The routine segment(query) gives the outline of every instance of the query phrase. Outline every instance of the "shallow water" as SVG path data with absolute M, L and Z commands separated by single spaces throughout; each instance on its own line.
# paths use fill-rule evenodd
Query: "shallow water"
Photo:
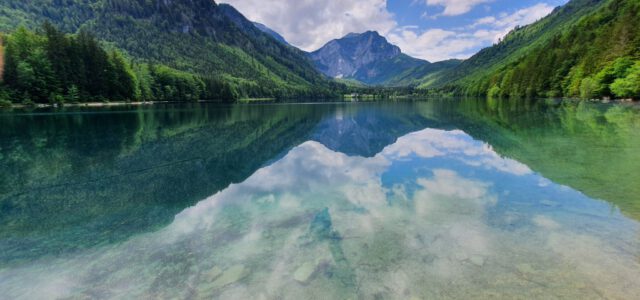
M 434 101 L 360 104 L 210 105 L 164 106 L 85 111 L 17 112 L 0 114 L 0 166 L 0 298 L 19 299 L 93 298 L 98 299 L 337 299 L 528 298 L 640 299 L 640 171 L 640 110 L 635 106 L 539 101 Z

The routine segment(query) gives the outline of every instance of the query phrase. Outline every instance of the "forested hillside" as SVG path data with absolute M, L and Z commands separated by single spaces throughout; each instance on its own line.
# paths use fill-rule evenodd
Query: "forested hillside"
M 386 86 L 395 87 L 415 86 L 420 84 L 421 80 L 428 76 L 436 76 L 459 65 L 463 61 L 454 59 L 442 61 L 433 63 L 423 64 L 413 68 L 407 69 L 400 73 L 386 79 L 385 84 Z
M 67 33 L 89 32 L 112 47 L 122 49 L 125 56 L 137 63 L 162 64 L 174 69 L 228 84 L 241 97 L 331 96 L 342 87 L 318 73 L 300 51 L 284 45 L 258 29 L 238 13 L 238 19 L 232 20 L 227 16 L 231 6 L 219 5 L 210 0 L 177 1 L 115 0 L 36 0 L 32 1 L 0 1 L 0 30 L 13 33 L 21 24 L 34 29 L 47 20 Z M 246 22 L 252 26 L 240 26 Z
M 498 44 L 484 50 L 450 71 L 444 72 L 435 77 L 424 78 L 422 88 L 436 88 L 461 94 L 512 97 L 573 97 L 592 98 L 597 97 L 640 98 L 640 0 L 573 0 L 566 5 L 557 9 L 549 16 L 529 26 L 515 29 Z
M 231 101 L 237 99 L 239 95 L 230 84 L 215 77 L 200 76 L 176 70 L 160 64 L 129 63 L 118 50 L 106 51 L 89 32 L 82 30 L 76 35 L 64 34 L 49 23 L 45 23 L 36 33 L 21 26 L 11 34 L 3 38 L 6 48 L 2 56 L 5 61 L 0 88 L 0 100 L 5 106 L 9 101 L 23 103 L 71 103 L 114 100 L 167 101 L 196 101 L 202 99 L 211 99 Z

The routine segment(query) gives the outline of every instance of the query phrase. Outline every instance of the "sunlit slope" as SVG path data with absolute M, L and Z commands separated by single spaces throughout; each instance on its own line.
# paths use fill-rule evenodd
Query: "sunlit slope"
M 210 0 L 175 1 L 115 0 L 75 0 L 71 1 L 35 0 L 26 2 L 8 1 L 0 2 L 0 31 L 11 31 L 21 24 L 35 29 L 41 22 L 48 21 L 68 32 L 76 32 L 81 29 L 87 29 L 101 39 L 129 53 L 132 57 L 150 62 L 156 62 L 181 70 L 205 76 L 221 77 L 243 89 L 264 96 L 276 96 L 326 94 L 333 94 L 334 84 L 317 72 L 302 52 L 277 41 L 254 26 L 232 7 L 227 5 L 219 5 Z M 233 21 L 230 15 L 235 13 Z
M 535 96 L 630 97 L 638 96 L 622 90 L 617 91 L 613 85 L 616 79 L 624 80 L 634 72 L 639 72 L 638 59 L 640 52 L 640 2 L 635 0 L 574 0 L 559 8 L 550 15 L 531 25 L 516 29 L 506 36 L 502 42 L 483 50 L 454 69 L 423 79 L 422 88 L 436 88 L 474 95 L 511 96 Z

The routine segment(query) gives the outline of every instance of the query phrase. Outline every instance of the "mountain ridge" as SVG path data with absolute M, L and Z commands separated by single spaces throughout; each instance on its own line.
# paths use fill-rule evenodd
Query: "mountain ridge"
M 286 45 L 291 46 L 291 45 L 284 37 L 274 30 L 263 24 L 258 22 L 253 22 L 254 26 L 255 26 L 260 30 L 265 33 L 269 35 L 278 41 Z
M 32 1 L 0 5 L 0 31 L 11 31 L 23 24 L 34 29 L 47 20 L 68 33 L 77 33 L 80 29 L 92 32 L 100 39 L 121 49 L 134 59 L 154 63 L 162 63 L 179 70 L 202 75 L 216 76 L 232 84 L 246 97 L 275 97 L 335 95 L 340 85 L 332 82 L 317 71 L 303 52 L 280 43 L 257 28 L 240 13 L 229 5 L 217 3 L 211 0 L 172 1 L 118 0 L 71 0 L 64 3 L 52 0 L 36 0 Z
M 399 76 L 411 74 L 410 70 L 428 66 L 435 66 L 433 71 L 437 71 L 441 67 L 449 67 L 449 64 L 433 64 L 425 60 L 414 58 L 403 53 L 399 47 L 390 43 L 376 31 L 368 31 L 361 33 L 350 33 L 341 38 L 332 40 L 319 49 L 308 54 L 319 71 L 332 78 L 356 80 L 371 85 L 387 85 L 394 82 L 400 82 Z
M 436 75 L 423 77 L 420 81 L 422 89 L 433 89 L 460 94 L 496 97 L 564 97 L 587 98 L 633 98 L 640 99 L 640 27 L 638 23 L 640 16 L 640 2 L 633 0 L 571 0 L 566 4 L 555 9 L 551 14 L 532 24 L 514 29 L 500 42 L 491 47 L 486 48 L 454 68 Z
M 90 32 L 100 40 L 107 50 L 120 49 L 133 64 L 161 64 L 186 74 L 199 75 L 230 86 L 241 97 L 285 98 L 290 97 L 336 97 L 363 84 L 372 86 L 417 88 L 417 93 L 440 93 L 477 96 L 524 97 L 640 98 L 640 2 L 633 0 L 571 0 L 545 17 L 527 26 L 517 27 L 496 44 L 483 49 L 467 60 L 450 60 L 433 63 L 406 55 L 377 32 L 350 33 L 341 38 L 332 40 L 316 51 L 308 53 L 288 44 L 280 34 L 261 24 L 250 21 L 230 4 L 217 4 L 214 0 L 164 1 L 135 0 L 33 0 L 0 4 L 0 32 L 11 32 L 23 25 L 33 30 L 48 21 L 68 33 Z M 339 82 L 349 82 L 350 89 Z

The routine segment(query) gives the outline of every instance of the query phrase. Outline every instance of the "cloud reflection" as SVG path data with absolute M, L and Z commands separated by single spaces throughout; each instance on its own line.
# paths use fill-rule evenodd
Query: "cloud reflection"
M 545 188 L 507 193 L 503 182 L 491 179 L 499 175 L 520 186 L 536 186 L 544 180 L 516 161 L 502 158 L 483 143 L 474 140 L 462 132 L 427 129 L 403 137 L 373 158 L 353 157 L 332 151 L 318 142 L 307 142 L 293 149 L 280 160 L 258 171 L 244 182 L 233 185 L 177 215 L 171 225 L 156 232 L 137 236 L 122 244 L 107 246 L 53 260 L 48 259 L 0 270 L 0 292 L 12 299 L 81 297 L 90 298 L 243 298 L 274 299 L 383 297 L 391 299 L 422 298 L 480 298 L 495 295 L 511 296 L 536 295 L 543 297 L 563 295 L 569 298 L 590 297 L 597 295 L 628 298 L 639 293 L 640 267 L 631 254 L 637 254 L 637 241 L 633 233 L 616 235 L 615 241 L 607 233 L 616 229 L 615 222 L 604 222 L 574 213 L 569 203 L 551 210 L 508 202 L 515 197 L 534 196 L 555 198 L 578 197 L 582 201 L 595 201 L 549 182 Z M 389 187 L 381 178 L 402 162 L 413 167 L 413 171 L 395 175 L 403 180 Z M 516 230 L 495 225 L 489 217 L 497 214 L 501 218 L 530 223 Z M 429 168 L 427 163 L 437 158 L 448 168 Z M 637 228 L 637 224 L 615 215 L 616 222 L 624 222 L 625 227 Z

